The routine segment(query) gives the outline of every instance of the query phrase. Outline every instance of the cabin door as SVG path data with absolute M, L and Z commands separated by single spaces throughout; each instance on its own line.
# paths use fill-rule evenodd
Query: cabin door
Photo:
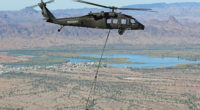
M 119 28 L 124 29 L 131 27 L 130 26 L 130 20 L 129 19 L 125 19 L 123 18 L 118 21 L 120 21 L 119 26 Z
M 118 29 L 119 25 L 119 20 L 114 18 L 110 18 L 112 19 L 107 19 L 107 26 L 108 26 L 112 29 Z

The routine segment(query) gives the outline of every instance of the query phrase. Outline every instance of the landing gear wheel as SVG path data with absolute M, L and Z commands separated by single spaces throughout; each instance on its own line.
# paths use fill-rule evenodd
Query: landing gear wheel
M 119 29 L 118 31 L 119 35 L 123 35 L 123 34 L 125 31 L 125 29 Z
M 59 32 L 65 27 L 63 26 L 62 25 L 60 29 L 58 29 L 58 33 Z

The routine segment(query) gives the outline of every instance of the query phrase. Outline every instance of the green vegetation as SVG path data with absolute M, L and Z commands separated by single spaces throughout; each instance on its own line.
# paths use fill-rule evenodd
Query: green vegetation
M 28 58 L 30 59 L 28 61 L 24 61 L 15 63 L 10 63 L 10 65 L 30 65 L 28 66 L 35 65 L 45 65 L 58 64 L 68 62 L 67 58 L 84 59 L 93 60 L 91 61 L 98 62 L 99 60 L 99 58 L 89 57 L 81 55 L 83 52 L 79 52 L 66 50 L 13 50 L 8 52 L 9 55 L 20 56 L 32 56 L 32 58 Z M 103 63 L 118 64 L 144 64 L 146 63 L 138 62 L 129 62 L 127 58 L 103 58 L 102 61 Z
M 183 69 L 185 68 L 190 69 L 200 69 L 200 64 L 196 63 L 192 63 L 194 64 L 182 64 L 171 67 L 170 68 Z
M 23 65 L 27 66 L 40 65 L 47 65 L 58 64 L 68 62 L 68 61 L 69 60 L 58 57 L 40 57 L 36 58 L 29 58 L 29 60 L 27 61 L 18 62 L 14 63 L 9 63 L 6 65 L 22 65 L 25 66 Z
M 35 65 L 40 64 L 38 65 L 54 64 L 63 63 L 67 61 L 66 57 L 67 58 L 84 59 L 92 60 L 96 62 L 98 62 L 99 58 L 89 57 L 87 57 L 80 54 L 84 54 L 82 53 L 100 54 L 101 52 L 101 45 L 95 45 L 97 46 L 91 45 L 84 46 L 76 45 L 70 45 L 66 47 L 58 47 L 42 49 L 37 49 L 17 50 L 7 50 L 7 53 L 8 51 L 10 55 L 26 55 L 35 57 L 33 58 L 30 58 L 29 61 L 14 63 L 17 65 Z M 109 45 L 106 49 L 105 54 L 109 54 L 128 53 L 143 54 L 148 56 L 151 57 L 173 57 L 190 60 L 197 61 L 195 60 L 200 60 L 200 47 L 196 47 L 192 46 L 187 48 L 181 47 L 174 48 L 173 46 L 151 46 L 151 48 L 147 46 L 142 48 L 137 47 L 133 47 L 126 44 L 127 48 L 122 48 L 122 45 Z M 129 59 L 123 58 L 105 58 L 101 61 L 105 63 L 116 64 L 146 64 L 143 62 L 132 62 L 126 61 Z M 191 64 L 187 65 L 185 64 L 186 65 L 180 65 L 176 67 L 178 68 L 191 67 Z M 197 67 L 197 65 L 192 65 L 192 67 Z M 38 57 L 36 57 L 33 56 L 37 56 Z
M 200 101 L 200 99 L 195 96 L 192 95 L 188 93 L 184 93 L 183 95 L 182 93 L 182 97 L 187 98 L 185 100 L 181 100 L 181 103 L 183 103 L 187 105 L 189 109 L 190 110 L 199 110 L 197 105 L 198 104 L 194 103 Z

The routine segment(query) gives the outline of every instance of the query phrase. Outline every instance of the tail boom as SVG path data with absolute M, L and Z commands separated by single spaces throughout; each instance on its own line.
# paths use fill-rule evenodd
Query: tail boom
M 38 4 L 42 11 L 42 16 L 43 14 L 44 20 L 46 20 L 48 22 L 49 22 L 53 23 L 56 19 L 54 15 L 47 9 L 46 4 L 42 2 L 43 3 L 40 3 Z

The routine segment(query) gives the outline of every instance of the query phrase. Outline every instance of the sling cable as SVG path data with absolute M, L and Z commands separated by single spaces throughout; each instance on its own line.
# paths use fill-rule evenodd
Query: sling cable
M 111 31 L 110 29 L 109 32 L 108 32 L 104 46 L 102 50 L 101 57 L 100 57 L 96 72 L 93 83 L 92 82 L 92 87 L 91 87 L 89 95 L 87 101 L 86 105 L 85 110 L 93 110 L 93 108 L 95 104 L 95 98 L 97 82 L 99 71 L 102 61 L 102 60 L 104 53 L 107 43 L 108 39 L 110 35 L 110 31 Z

